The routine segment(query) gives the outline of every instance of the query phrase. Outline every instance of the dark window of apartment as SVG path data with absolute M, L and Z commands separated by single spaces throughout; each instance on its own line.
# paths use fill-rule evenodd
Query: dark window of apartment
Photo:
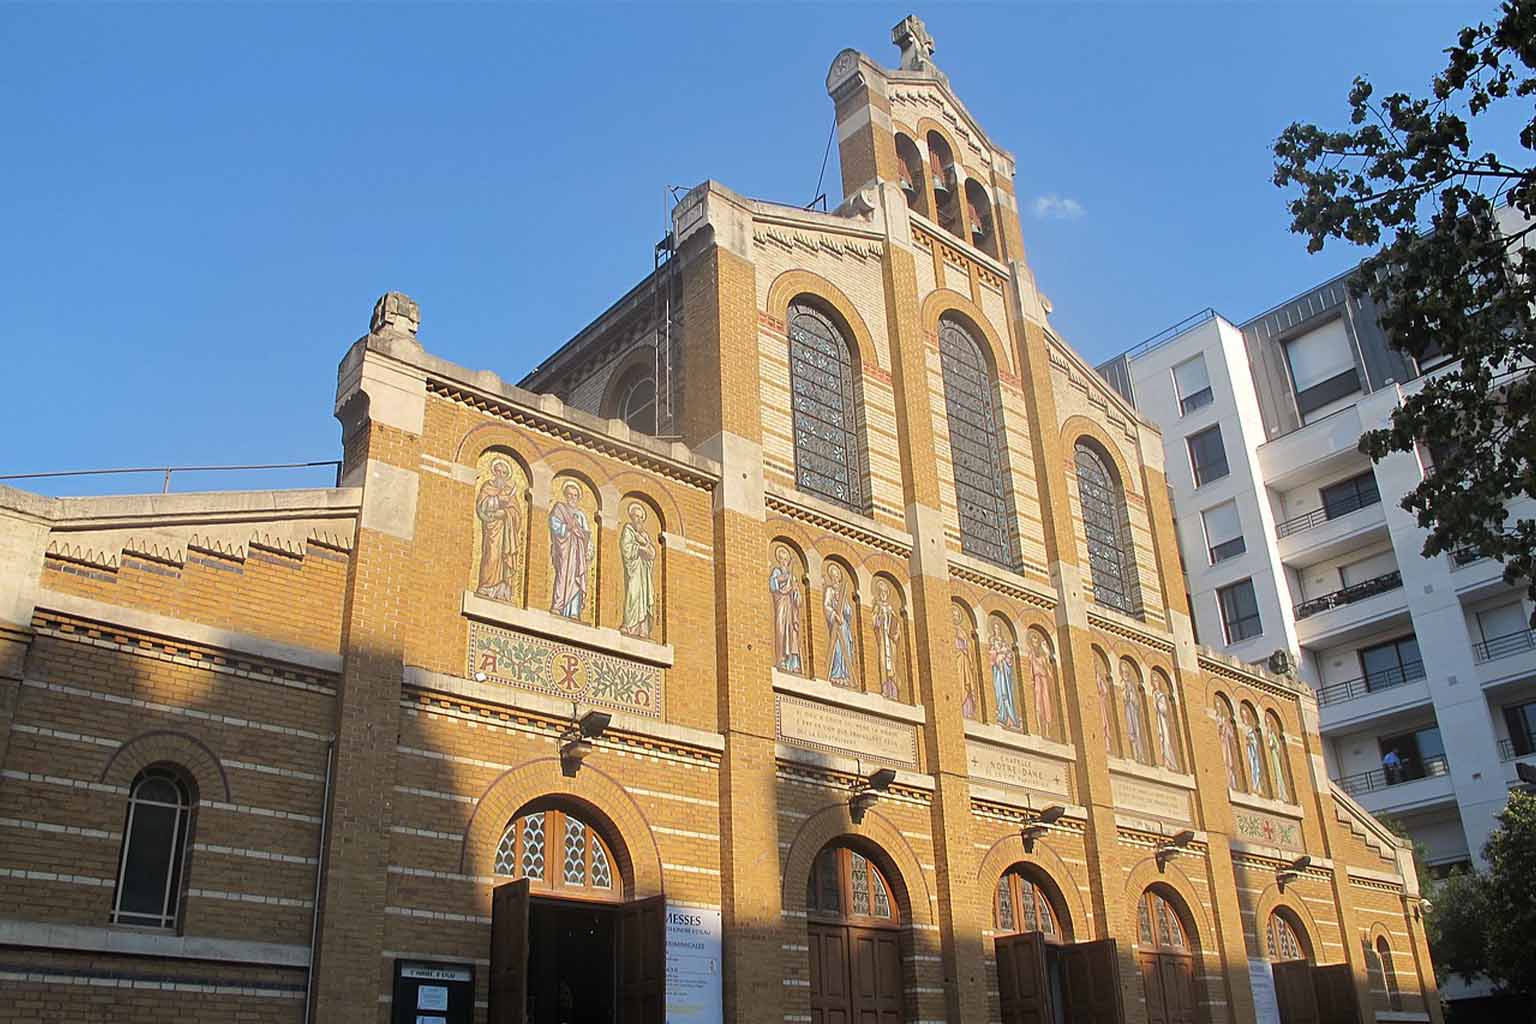
M 1246 549 L 1240 518 L 1235 502 L 1228 501 L 1202 513 L 1211 565 L 1244 553 Z
M 1384 773 L 1389 784 L 1445 774 L 1448 770 L 1438 726 L 1410 732 L 1381 738 L 1379 742 Z
M 1508 706 L 1503 709 L 1506 724 L 1515 756 L 1525 756 L 1536 752 L 1536 701 L 1518 705 Z
M 1368 506 L 1378 504 L 1381 499 L 1373 471 L 1367 471 L 1355 477 L 1321 488 L 1320 495 L 1326 518 L 1331 520 Z
M 1229 475 L 1229 468 L 1220 431 L 1219 425 L 1214 425 L 1189 437 L 1187 441 L 1196 487 Z
M 1309 414 L 1341 398 L 1359 391 L 1360 386 L 1352 355 L 1353 346 L 1344 319 L 1339 317 L 1285 342 L 1284 349 L 1294 385 L 1298 410 L 1304 421 Z
M 1423 678 L 1425 673 L 1416 637 L 1411 635 L 1359 650 L 1359 657 L 1366 690 L 1371 691 L 1386 689 L 1411 681 Z
M 1261 635 L 1262 627 L 1254 589 L 1250 578 L 1218 589 L 1217 595 L 1228 645 Z
M 1202 354 L 1174 367 L 1173 372 L 1181 414 L 1184 415 L 1211 404 L 1213 399 L 1207 368 Z

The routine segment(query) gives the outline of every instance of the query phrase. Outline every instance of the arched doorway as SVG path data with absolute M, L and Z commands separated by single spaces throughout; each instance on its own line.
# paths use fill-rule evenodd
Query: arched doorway
M 608 827 L 586 808 L 543 800 L 523 808 L 506 824 L 495 853 L 493 873 L 509 880 L 493 890 L 492 936 L 489 1021 L 493 1024 L 661 1024 L 664 1011 L 664 905 L 662 896 L 625 903 L 626 880 L 620 872 L 627 859 L 617 851 Z
M 1001 1020 L 1008 1023 L 1023 1022 L 1030 1024 L 1060 1024 L 1066 1020 L 1062 949 L 1072 940 L 1071 925 L 1053 882 L 1029 865 L 1015 864 L 1000 876 L 993 899 L 994 944 Z
M 815 1024 L 897 1024 L 906 1019 L 901 909 L 885 872 L 864 851 L 836 842 L 823 848 L 814 860 L 807 884 L 806 899 L 810 969 L 811 1021 Z
M 1194 972 L 1194 964 L 1197 947 L 1192 927 L 1173 893 L 1160 886 L 1153 886 L 1144 891 L 1137 905 L 1138 961 L 1144 984 L 1148 1024 L 1193 1024 L 1200 1019 Z

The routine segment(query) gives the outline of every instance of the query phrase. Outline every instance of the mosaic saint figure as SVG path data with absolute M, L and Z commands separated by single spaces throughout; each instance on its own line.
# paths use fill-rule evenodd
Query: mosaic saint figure
M 1274 798 L 1284 801 L 1290 801 L 1284 768 L 1283 753 L 1280 746 L 1281 742 L 1278 732 L 1272 728 L 1267 728 L 1263 731 L 1268 758 Z
M 1096 658 L 1095 663 L 1095 674 L 1098 693 L 1102 732 L 1106 751 L 1112 754 L 1118 754 L 1114 740 L 1114 730 L 1112 722 L 1113 686 L 1110 669 L 1106 662 Z
M 1172 705 L 1165 685 L 1154 685 L 1154 698 L 1157 732 L 1160 755 L 1163 765 L 1170 770 L 1179 772 L 1180 766 L 1176 747 Z
M 899 695 L 897 676 L 897 646 L 900 630 L 900 613 L 891 600 L 891 587 L 884 579 L 876 579 L 875 584 L 875 601 L 872 616 L 878 647 L 878 660 L 882 694 L 889 699 L 897 699 Z
M 1013 646 L 1001 620 L 992 619 L 988 649 L 996 707 L 997 723 L 1007 728 L 1023 729 L 1022 717 L 1018 713 L 1015 694 Z
M 1128 663 L 1122 662 L 1121 667 L 1122 697 L 1126 722 L 1126 733 L 1132 759 L 1146 763 L 1150 753 L 1147 749 L 1147 736 L 1143 719 L 1139 684 L 1134 671 Z
M 481 547 L 476 594 L 489 599 L 508 602 L 516 600 L 516 569 L 521 522 L 518 487 L 514 480 L 511 460 L 497 457 L 491 464 L 491 476 L 482 484 L 476 499 L 476 515 L 480 525 Z
M 1038 730 L 1041 735 L 1053 739 L 1058 738 L 1059 732 L 1057 725 L 1054 697 L 1054 667 L 1046 639 L 1037 631 L 1031 629 L 1028 634 L 1029 659 Z
M 587 595 L 589 568 L 595 555 L 595 539 L 587 513 L 580 506 L 582 490 L 579 484 L 567 480 L 562 489 L 562 497 L 552 505 L 549 517 L 550 544 L 553 579 L 551 610 L 556 614 L 573 619 L 582 618 Z
M 1252 781 L 1252 792 L 1263 795 L 1265 771 L 1263 764 L 1262 743 L 1257 722 L 1251 721 L 1245 707 L 1244 722 L 1244 745 L 1249 776 Z
M 829 632 L 829 648 L 828 679 L 837 685 L 850 687 L 854 685 L 853 673 L 854 657 L 853 624 L 853 606 L 848 591 L 846 577 L 839 564 L 828 562 L 824 574 L 823 609 Z
M 978 719 L 977 695 L 977 682 L 974 659 L 972 654 L 970 625 L 964 612 L 958 605 L 952 605 L 951 613 L 956 661 L 963 692 L 962 711 L 963 719 L 974 721 Z
M 1234 791 L 1243 792 L 1243 786 L 1239 768 L 1239 755 L 1232 716 L 1222 708 L 1218 708 L 1218 728 L 1223 758 L 1228 776 L 1229 788 Z
M 628 519 L 621 530 L 619 547 L 624 577 L 624 600 L 623 617 L 620 629 L 626 635 L 645 638 L 652 636 L 655 601 L 654 568 L 656 553 L 655 544 L 644 528 L 649 513 L 641 502 L 632 502 L 627 509 Z
M 774 643 L 775 665 L 782 672 L 803 673 L 801 649 L 802 595 L 793 571 L 794 559 L 788 547 L 779 544 L 774 553 L 775 563 L 770 571 L 768 582 L 774 610 Z

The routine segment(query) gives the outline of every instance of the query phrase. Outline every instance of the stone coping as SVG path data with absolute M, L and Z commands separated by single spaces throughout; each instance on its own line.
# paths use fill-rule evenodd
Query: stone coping
M 967 739 L 1039 754 L 1071 762 L 1076 761 L 1076 749 L 1072 746 L 1030 734 L 1013 731 L 993 724 L 966 721 L 963 728 Z
M 1116 810 L 1113 815 L 1117 827 L 1169 838 L 1181 832 L 1188 831 L 1193 833 L 1191 844 L 1183 849 L 1183 855 L 1188 856 L 1203 857 L 1205 852 L 1194 849 L 1194 844 L 1202 844 L 1209 849 L 1209 833 L 1204 830 L 1174 821 L 1134 812 L 1123 812 Z
M 361 504 L 360 487 L 252 490 L 238 491 L 157 493 L 86 497 L 53 498 L 0 484 L 0 508 L 48 520 L 56 528 L 72 529 L 79 528 L 101 529 L 142 525 L 146 519 L 157 525 L 173 525 L 179 522 L 205 523 L 210 515 L 219 517 L 219 521 L 259 521 L 281 518 L 356 516 Z
M 534 634 L 555 640 L 668 668 L 674 664 L 674 650 L 672 646 L 625 635 L 617 629 L 593 626 L 537 609 L 520 607 L 483 598 L 470 591 L 465 591 L 462 600 L 462 614 L 469 618 Z
M 572 701 L 505 685 L 480 682 L 407 664 L 404 669 L 404 684 L 415 689 L 471 699 L 568 721 L 574 718 Z M 716 753 L 724 752 L 725 738 L 718 733 L 659 720 L 625 711 L 601 708 L 611 715 L 610 730 Z
M 1126 776 L 1164 784 L 1187 790 L 1194 791 L 1198 788 L 1195 779 L 1191 776 L 1172 772 L 1164 768 L 1151 766 L 1134 761 L 1112 756 L 1107 757 L 1108 766 L 1111 773 L 1116 773 Z
M 301 667 L 332 674 L 341 674 L 343 659 L 340 653 L 286 644 L 261 637 L 83 597 L 39 588 L 36 607 L 99 622 L 105 627 L 150 633 L 174 641 L 183 641 L 226 650 L 245 656 Z
M 774 670 L 771 675 L 774 692 L 795 695 L 822 703 L 837 705 L 920 726 L 926 724 L 926 712 L 920 707 L 891 700 L 882 695 L 847 689 L 819 679 L 808 679 Z
M 1404 880 L 1403 875 L 1350 865 L 1346 865 L 1346 869 L 1350 877 L 1397 885 L 1403 884 Z
M 1235 806 L 1273 813 L 1300 821 L 1305 819 L 1305 812 L 1299 805 L 1246 793 L 1241 793 L 1229 789 L 1228 794 L 1230 802 Z
M 1228 844 L 1233 853 L 1276 860 L 1288 863 L 1295 861 L 1302 854 L 1296 851 L 1268 845 L 1233 839 Z M 1329 858 L 1309 854 L 1311 860 L 1308 870 L 1317 870 L 1332 872 L 1335 868 L 1335 862 Z
M 969 784 L 971 798 L 1036 812 L 1052 805 L 1066 808 L 1062 818 L 1083 821 L 1087 820 L 1087 808 L 1083 805 L 1074 804 L 1063 798 L 1059 798 L 1015 787 L 1005 787 L 972 779 Z M 1050 825 L 1042 825 L 1045 829 L 1050 829 Z
M 54 924 L 12 919 L 0 919 L 0 945 L 124 955 L 150 956 L 307 969 L 310 963 L 310 946 L 209 937 L 187 936 L 151 929 Z
M 868 776 L 873 770 L 889 767 L 884 761 L 875 761 L 865 765 L 859 758 L 807 749 L 782 742 L 775 742 L 775 753 L 777 760 L 790 764 L 812 767 L 857 777 Z M 896 774 L 893 784 L 932 793 L 936 786 L 933 776 L 908 769 L 893 768 Z

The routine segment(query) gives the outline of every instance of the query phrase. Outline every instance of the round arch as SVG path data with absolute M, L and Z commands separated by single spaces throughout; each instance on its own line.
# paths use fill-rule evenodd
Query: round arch
M 1132 473 L 1124 450 L 1102 426 L 1084 416 L 1072 415 L 1063 423 L 1060 435 L 1064 452 L 1074 452 L 1079 441 L 1088 440 L 1110 464 L 1117 477 L 1123 493 L 1127 499 L 1139 499 L 1140 495 L 1136 485 L 1140 477 Z
M 632 499 L 640 500 L 649 505 L 658 518 L 658 522 L 664 531 L 680 536 L 687 536 L 683 514 L 675 498 L 667 489 L 658 487 L 655 479 L 632 469 L 615 474 L 609 484 L 619 493 L 621 505 Z
M 871 369 L 884 370 L 876 354 L 871 333 L 856 307 L 844 292 L 829 280 L 808 270 L 796 269 L 783 272 L 770 284 L 765 304 L 766 312 L 787 329 L 788 307 L 797 297 L 806 296 L 834 313 L 853 341 L 856 351 L 852 354 L 857 358 L 856 378 Z
M 616 780 L 588 762 L 572 777 L 564 775 L 559 757 L 534 758 L 506 771 L 490 784 L 479 799 L 463 834 L 459 871 L 478 877 L 494 876 L 495 853 L 507 825 L 524 808 L 539 800 L 571 807 L 611 843 L 616 869 L 624 880 L 624 898 L 630 900 L 661 894 L 664 888 L 660 854 L 651 825 L 636 801 Z
M 785 857 L 781 880 L 782 908 L 799 913 L 805 911 L 805 888 L 815 858 L 828 843 L 846 842 L 875 862 L 884 874 L 902 911 L 902 920 L 916 924 L 935 924 L 934 911 L 921 864 L 900 830 L 876 808 L 867 811 L 861 824 L 852 822 L 846 803 L 841 801 L 826 806 L 802 822 Z
M 605 419 L 614 419 L 619 418 L 618 404 L 622 387 L 637 371 L 643 371 L 655 380 L 655 347 L 651 345 L 642 345 L 634 348 L 619 360 L 618 364 L 610 372 L 599 407 L 601 417 Z
M 1091 918 L 1079 880 L 1061 857 L 1041 841 L 1034 842 L 1032 850 L 1025 847 L 1021 834 L 1014 832 L 997 839 L 982 857 L 976 874 L 977 896 L 981 906 L 987 906 L 992 899 L 998 881 L 1006 871 L 1017 865 L 1030 867 L 1050 882 L 1059 906 L 1064 909 L 1068 927 L 1079 940 L 1087 938 L 1091 931 Z
M 221 761 L 204 742 L 187 733 L 174 730 L 150 730 L 141 733 L 120 745 L 108 759 L 99 777 L 100 782 L 122 787 L 126 791 L 142 771 L 155 763 L 175 764 L 195 787 L 194 800 L 198 794 L 219 796 L 226 801 L 232 800 L 229 780 Z
M 1187 874 L 1174 862 L 1159 866 L 1155 857 L 1149 856 L 1136 864 L 1127 875 L 1124 892 L 1122 935 L 1138 936 L 1137 908 L 1142 895 L 1149 889 L 1157 889 L 1164 897 L 1172 897 L 1175 908 L 1181 913 L 1189 930 L 1194 956 L 1201 961 L 1211 954 L 1214 932 L 1213 925 L 1196 895 L 1196 889 Z
M 937 338 L 940 320 L 946 315 L 952 315 L 982 341 L 982 351 L 991 364 L 990 368 L 995 379 L 1013 381 L 1013 360 L 1005 343 L 982 309 L 968 297 L 945 287 L 932 292 L 924 299 L 920 313 L 924 329 L 930 337 Z
M 1277 881 L 1272 881 L 1260 893 L 1254 905 L 1254 929 L 1260 956 L 1267 954 L 1266 930 L 1270 914 L 1279 909 L 1287 910 L 1304 946 L 1315 959 L 1320 946 L 1322 933 L 1306 902 L 1294 893 L 1284 890 Z M 1288 887 L 1293 890 L 1298 882 L 1292 881 Z

